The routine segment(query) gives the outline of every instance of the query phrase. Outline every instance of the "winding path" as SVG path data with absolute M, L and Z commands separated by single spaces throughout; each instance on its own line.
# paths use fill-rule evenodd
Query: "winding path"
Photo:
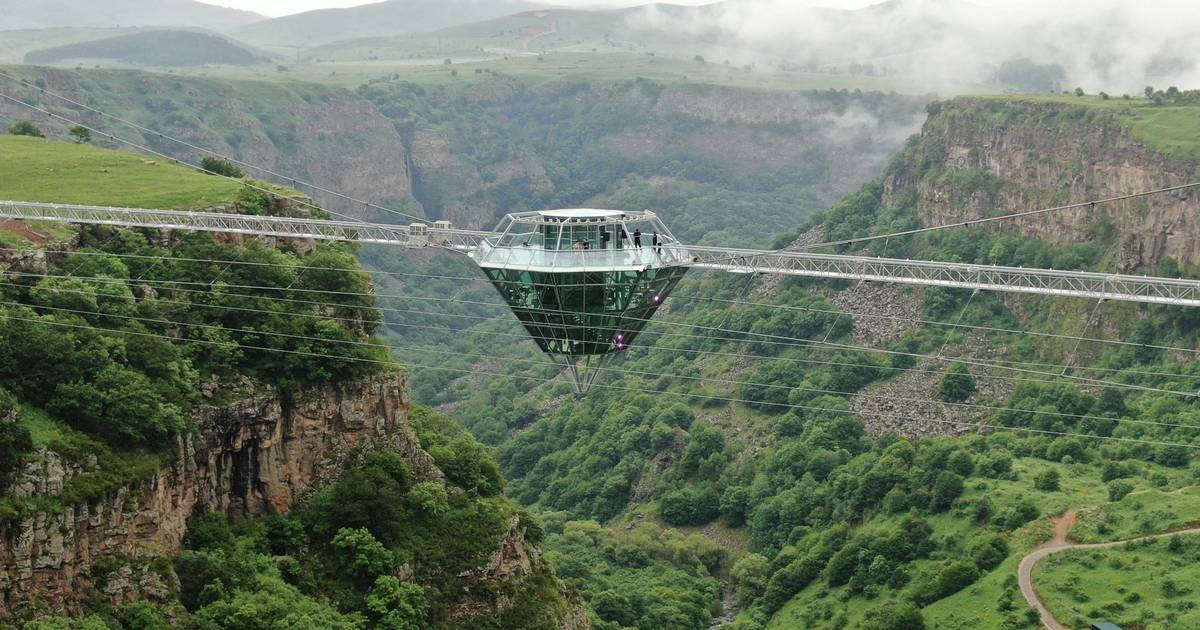
M 1033 584 L 1033 572 L 1038 562 L 1047 556 L 1071 549 L 1101 549 L 1118 547 L 1136 541 L 1157 539 L 1175 535 L 1200 534 L 1200 528 L 1185 529 L 1111 542 L 1091 544 L 1076 544 L 1068 542 L 1067 535 L 1076 522 L 1077 510 L 1069 510 L 1054 520 L 1054 535 L 1049 542 L 1022 558 L 1019 566 L 1018 577 L 1022 593 L 1027 602 L 1038 611 L 1044 626 L 1050 630 L 1072 630 L 1056 620 L 1037 594 Z

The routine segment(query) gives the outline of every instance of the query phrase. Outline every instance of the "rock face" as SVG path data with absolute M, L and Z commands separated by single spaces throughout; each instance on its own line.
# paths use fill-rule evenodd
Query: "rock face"
M 1118 114 L 1068 104 L 961 98 L 940 105 L 924 125 L 919 139 L 892 164 L 884 181 L 883 205 L 887 208 L 915 208 L 925 225 L 939 225 L 970 219 L 1107 198 L 1187 183 L 1195 179 L 1196 163 L 1169 157 L 1138 141 Z M 1192 190 L 1026 217 L 1016 223 L 1021 234 L 1064 244 L 1113 238 L 1119 251 L 1115 264 L 1120 271 L 1154 267 L 1168 255 L 1183 264 L 1200 264 L 1200 218 L 1194 212 L 1200 193 Z
M 286 511 L 307 491 L 336 476 L 354 454 L 375 448 L 389 448 L 401 453 L 417 477 L 430 480 L 443 477 L 406 422 L 409 407 L 407 375 L 389 374 L 358 381 L 312 386 L 289 396 L 269 394 L 250 396 L 229 405 L 199 409 L 197 415 L 198 434 L 179 440 L 176 460 L 143 482 L 123 488 L 96 504 L 64 506 L 60 511 L 46 511 L 0 530 L 0 619 L 32 606 L 53 611 L 74 612 L 85 598 L 102 597 L 116 604 L 142 597 L 165 597 L 172 575 L 153 572 L 144 562 L 123 562 L 177 554 L 190 516 L 198 511 L 221 511 L 235 516 Z M 17 497 L 50 494 L 90 464 L 69 465 L 47 450 L 39 461 L 28 465 L 14 486 Z M 120 564 L 102 580 L 95 579 L 98 566 Z

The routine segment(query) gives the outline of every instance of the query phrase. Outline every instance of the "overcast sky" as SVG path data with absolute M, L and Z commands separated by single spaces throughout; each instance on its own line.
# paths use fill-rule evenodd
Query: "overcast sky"
M 356 6 L 371 3 L 360 0 L 205 0 L 210 4 L 225 6 L 254 11 L 264 15 L 277 16 L 323 8 Z M 613 0 L 549 0 L 548 4 L 576 6 L 629 6 L 645 4 L 650 0 L 633 0 L 629 1 Z M 810 4 L 814 6 L 849 8 L 857 8 L 879 2 L 882 0 L 796 0 L 796 4 Z M 709 3 L 714 0 L 671 0 L 671 3 L 696 5 Z M 977 4 L 986 4 L 990 2 L 977 2 Z

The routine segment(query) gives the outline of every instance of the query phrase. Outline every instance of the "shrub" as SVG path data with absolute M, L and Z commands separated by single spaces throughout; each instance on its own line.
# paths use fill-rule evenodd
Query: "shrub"
M 1118 502 L 1134 490 L 1134 484 L 1128 480 L 1118 479 L 1108 483 L 1108 498 L 1110 502 Z
M 1034 485 L 1035 489 L 1046 492 L 1058 491 L 1060 488 L 1060 474 L 1056 468 L 1049 468 L 1038 473 L 1034 479 Z
M 955 403 L 965 401 L 975 392 L 976 384 L 967 367 L 960 363 L 955 363 L 948 368 L 939 385 L 938 396 L 942 401 Z
M 77 143 L 82 144 L 87 143 L 91 141 L 91 133 L 89 129 L 81 125 L 76 125 L 69 130 L 69 134 Z
M 241 178 L 245 176 L 244 172 L 231 162 L 225 159 L 211 156 L 202 159 L 201 164 L 201 170 L 209 174 L 235 178 Z
M 705 486 L 680 489 L 664 495 L 660 501 L 660 516 L 670 525 L 681 526 L 702 525 L 712 521 L 720 514 L 720 499 L 714 487 L 706 484 Z
M 21 121 L 10 126 L 8 130 L 10 134 L 14 135 L 44 138 L 43 133 L 29 121 Z

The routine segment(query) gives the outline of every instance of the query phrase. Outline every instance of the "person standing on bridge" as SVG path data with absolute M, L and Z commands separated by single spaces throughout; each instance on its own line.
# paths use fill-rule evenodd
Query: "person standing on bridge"
M 652 236 L 652 245 L 656 254 L 661 256 L 661 243 L 659 235 L 655 230 Z
M 641 248 L 641 235 L 640 228 L 634 230 L 633 237 L 633 243 L 635 248 Z

